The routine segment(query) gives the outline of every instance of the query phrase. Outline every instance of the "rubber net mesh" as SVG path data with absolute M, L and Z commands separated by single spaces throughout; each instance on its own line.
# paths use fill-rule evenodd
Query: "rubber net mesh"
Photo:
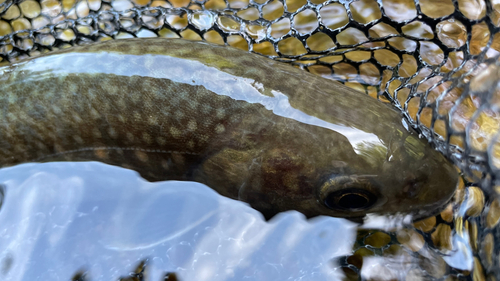
M 338 80 L 373 97 L 373 102 L 390 102 L 400 109 L 412 125 L 440 151 L 455 163 L 463 178 L 452 203 L 441 214 L 396 231 L 359 230 L 352 255 L 337 260 L 349 280 L 358 280 L 365 256 L 382 256 L 399 265 L 384 269 L 389 279 L 424 280 L 495 280 L 500 277 L 500 196 L 500 60 L 500 1 L 468 0 L 461 1 L 449 0 L 363 0 L 359 1 L 339 0 L 210 0 L 203 1 L 185 0 L 46 0 L 38 1 L 0 0 L 0 65 L 38 54 L 89 42 L 136 37 L 186 38 L 230 45 L 288 63 L 323 77 Z M 461 247 L 471 247 L 473 270 L 460 270 L 449 266 L 443 258 Z

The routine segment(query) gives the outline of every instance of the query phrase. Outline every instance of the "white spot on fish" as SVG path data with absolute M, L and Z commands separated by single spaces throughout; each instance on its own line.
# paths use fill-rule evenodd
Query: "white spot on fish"
M 195 120 L 190 120 L 187 125 L 187 128 L 192 131 L 195 131 L 197 128 L 197 124 Z
M 223 126 L 222 124 L 217 124 L 215 128 L 215 132 L 221 134 L 219 133 L 223 133 L 225 130 L 224 124 Z

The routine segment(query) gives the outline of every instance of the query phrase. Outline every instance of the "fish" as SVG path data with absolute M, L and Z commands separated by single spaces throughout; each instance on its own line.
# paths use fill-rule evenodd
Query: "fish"
M 287 64 L 231 47 L 179 39 L 145 38 L 101 42 L 59 50 L 0 67 L 0 168 L 24 163 L 64 161 L 97 161 L 134 170 L 148 181 L 181 180 L 203 183 L 224 196 L 245 202 L 269 219 L 281 212 L 295 210 L 309 218 L 319 216 L 361 218 L 369 214 L 389 215 L 408 214 L 416 218 L 428 216 L 442 209 L 451 199 L 457 186 L 458 174 L 454 166 L 415 132 L 397 109 L 337 82 L 317 76 Z

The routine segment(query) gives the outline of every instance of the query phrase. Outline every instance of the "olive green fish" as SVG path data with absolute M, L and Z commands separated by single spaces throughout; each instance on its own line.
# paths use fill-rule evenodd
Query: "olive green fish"
M 285 210 L 296 210 L 309 217 L 321 215 L 344 217 L 361 217 L 368 213 L 387 214 L 403 213 L 420 217 L 431 214 L 449 201 L 456 187 L 457 173 L 451 164 L 407 126 L 399 112 L 391 107 L 333 81 L 319 77 L 285 64 L 229 47 L 199 42 L 153 38 L 111 41 L 67 49 L 0 67 L 0 167 L 30 162 L 69 161 L 99 161 L 132 169 L 148 180 L 186 180 L 204 183 L 225 196 L 247 202 L 267 218 Z

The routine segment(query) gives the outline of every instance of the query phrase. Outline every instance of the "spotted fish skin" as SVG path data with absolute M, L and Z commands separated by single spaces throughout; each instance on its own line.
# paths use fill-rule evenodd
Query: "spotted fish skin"
M 246 202 L 269 218 L 281 211 L 297 210 L 309 217 L 320 215 L 347 217 L 358 217 L 370 213 L 388 214 L 407 213 L 417 216 L 427 215 L 449 201 L 456 187 L 457 173 L 451 164 L 405 125 L 399 112 L 387 105 L 374 101 L 370 97 L 337 83 L 263 57 L 227 47 L 198 42 L 152 38 L 110 41 L 58 51 L 0 68 L 0 167 L 30 162 L 69 161 L 99 161 L 132 169 L 148 180 L 190 180 L 204 183 L 223 195 Z

